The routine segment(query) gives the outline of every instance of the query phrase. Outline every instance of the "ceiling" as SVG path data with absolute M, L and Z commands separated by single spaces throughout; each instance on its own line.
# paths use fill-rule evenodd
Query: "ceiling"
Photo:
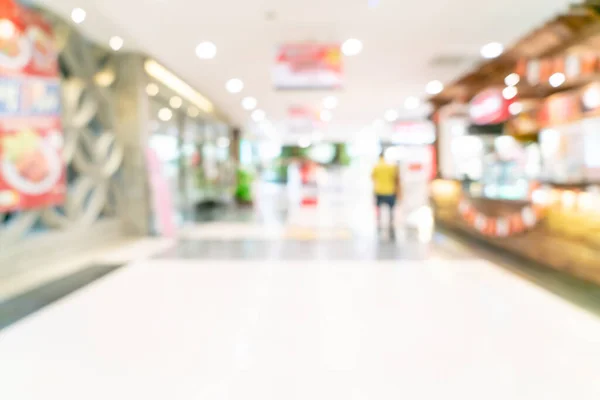
M 125 39 L 125 49 L 140 50 L 151 55 L 174 71 L 211 100 L 236 124 L 246 127 L 250 113 L 240 106 L 243 96 L 253 96 L 272 122 L 286 119 L 288 107 L 294 105 L 312 106 L 318 109 L 327 92 L 278 92 L 273 89 L 270 74 L 276 45 L 284 42 L 315 41 L 342 42 L 350 37 L 360 39 L 365 46 L 361 54 L 345 58 L 345 86 L 336 95 L 340 101 L 329 126 L 345 127 L 358 130 L 384 115 L 389 108 L 398 109 L 402 118 L 409 115 L 403 108 L 405 97 L 416 96 L 425 99 L 425 84 L 434 79 L 449 82 L 468 70 L 478 61 L 480 47 L 493 40 L 508 46 L 520 37 L 565 10 L 571 2 L 567 0 L 514 0 L 492 1 L 466 0 L 434 0 L 410 2 L 399 0 L 380 0 L 375 8 L 368 7 L 377 0 L 307 0 L 301 1 L 277 0 L 38 0 L 67 18 L 74 7 L 85 8 L 88 17 L 80 26 L 82 30 L 96 40 L 106 43 L 111 36 L 118 35 Z M 219 50 L 214 60 L 199 60 L 195 54 L 195 45 L 206 40 L 214 42 Z M 244 80 L 244 90 L 238 94 L 230 94 L 225 89 L 225 81 L 234 77 Z M 275 13 L 273 21 L 266 18 L 267 12 Z

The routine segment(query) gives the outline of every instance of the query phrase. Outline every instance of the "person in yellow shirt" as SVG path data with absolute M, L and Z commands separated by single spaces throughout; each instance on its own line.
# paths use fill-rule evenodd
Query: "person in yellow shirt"
M 388 205 L 390 210 L 390 229 L 393 229 L 394 215 L 394 211 L 397 198 L 399 194 L 400 185 L 399 176 L 399 170 L 397 166 L 386 162 L 386 161 L 382 152 L 378 162 L 373 169 L 372 176 L 377 207 L 377 218 L 378 226 L 380 225 L 381 205 Z

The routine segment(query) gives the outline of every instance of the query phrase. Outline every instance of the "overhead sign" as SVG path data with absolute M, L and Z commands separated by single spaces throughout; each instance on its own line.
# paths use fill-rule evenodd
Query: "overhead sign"
M 38 208 L 61 204 L 64 200 L 66 189 L 66 170 L 62 156 L 63 137 L 60 116 L 60 83 L 57 51 L 54 47 L 51 27 L 36 13 L 16 5 L 18 12 L 8 13 L 6 9 L 0 10 L 0 111 L 0 212 Z
M 337 89 L 342 87 L 342 57 L 340 44 L 299 43 L 295 44 L 284 44 L 277 47 L 275 64 L 273 68 L 273 82 L 276 89 L 290 90 L 311 89 Z
M 490 125 L 503 123 L 508 120 L 511 116 L 509 109 L 514 100 L 508 100 L 503 97 L 502 90 L 498 88 L 492 88 L 482 92 L 473 98 L 470 104 L 469 113 L 472 122 L 477 125 Z

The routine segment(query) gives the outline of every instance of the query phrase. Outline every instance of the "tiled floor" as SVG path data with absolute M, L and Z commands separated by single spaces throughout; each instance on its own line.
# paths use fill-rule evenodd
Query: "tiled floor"
M 596 400 L 600 398 L 600 319 L 584 310 L 461 247 L 451 246 L 445 236 L 435 235 L 430 245 L 401 230 L 398 239 L 324 236 L 320 235 L 332 227 L 314 227 L 315 237 L 298 240 L 284 234 L 290 226 L 258 224 L 252 218 L 240 226 L 233 217 L 227 222 L 202 225 L 188 229 L 180 242 L 153 259 L 142 260 L 121 268 L 0 332 L 0 399 L 152 399 L 263 400 L 280 399 L 549 400 Z M 279 236 L 266 230 L 279 228 Z

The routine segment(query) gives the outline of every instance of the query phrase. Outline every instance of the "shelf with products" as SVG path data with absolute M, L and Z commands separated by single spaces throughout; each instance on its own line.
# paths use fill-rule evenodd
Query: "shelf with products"
M 438 222 L 457 228 L 507 250 L 600 284 L 600 185 L 600 18 L 595 10 L 585 9 L 587 14 L 575 14 L 558 18 L 521 40 L 501 57 L 488 62 L 449 85 L 445 91 L 431 99 L 436 106 L 436 120 L 438 128 L 439 179 L 432 187 L 432 197 Z M 563 26 L 566 34 L 556 36 L 557 26 Z

